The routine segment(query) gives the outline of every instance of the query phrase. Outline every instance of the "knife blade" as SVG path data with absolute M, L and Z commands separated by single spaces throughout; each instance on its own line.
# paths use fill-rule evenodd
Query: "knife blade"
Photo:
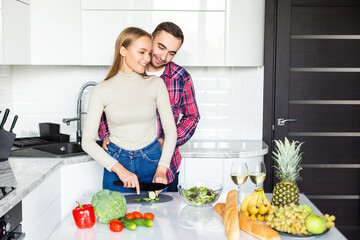
M 139 182 L 140 190 L 141 191 L 155 191 L 164 189 L 168 187 L 168 184 L 154 183 Z M 116 181 L 114 181 L 114 185 L 122 186 L 124 185 L 122 181 L 120 180 Z
M 9 114 L 10 110 L 8 109 L 6 109 L 1 123 L 0 125 L 0 129 L 3 129 L 5 123 Z
M 18 118 L 18 115 L 15 115 L 10 129 L 10 132 L 12 132 L 13 128 L 14 128 Z

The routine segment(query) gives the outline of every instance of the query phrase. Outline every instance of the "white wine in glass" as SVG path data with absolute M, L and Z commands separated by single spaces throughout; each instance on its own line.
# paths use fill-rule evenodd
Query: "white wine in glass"
M 249 175 L 250 179 L 256 186 L 257 189 L 259 187 L 257 186 L 264 182 L 266 175 L 266 171 L 265 164 L 261 161 L 255 161 L 250 164 L 250 168 Z
M 241 185 L 243 185 L 246 181 L 248 177 L 248 168 L 246 163 L 245 162 L 237 161 L 239 162 L 234 162 L 231 169 L 230 176 L 232 180 L 238 187 L 238 200 L 239 206 L 241 206 L 240 201 L 240 193 Z

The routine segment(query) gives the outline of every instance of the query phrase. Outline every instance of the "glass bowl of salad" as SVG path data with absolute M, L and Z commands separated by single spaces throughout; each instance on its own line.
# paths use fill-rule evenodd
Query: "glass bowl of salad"
M 217 201 L 221 194 L 223 186 L 220 184 L 215 182 L 201 181 L 194 182 L 190 182 L 180 183 L 178 186 L 178 191 L 181 197 L 187 204 L 191 206 L 202 207 L 211 206 Z

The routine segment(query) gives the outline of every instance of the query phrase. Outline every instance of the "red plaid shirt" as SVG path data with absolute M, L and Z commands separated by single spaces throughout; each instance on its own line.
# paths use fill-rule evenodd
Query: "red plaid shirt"
M 192 80 L 190 74 L 182 67 L 172 62 L 171 62 L 166 65 L 164 72 L 161 76 L 165 83 L 168 90 L 171 106 L 175 121 L 177 124 L 177 134 L 178 136 L 174 154 L 170 163 L 170 166 L 167 172 L 167 177 L 168 183 L 173 181 L 181 163 L 181 156 L 179 151 L 179 147 L 187 142 L 193 135 L 200 117 L 195 98 L 195 93 Z M 101 118 L 98 135 L 101 140 L 104 140 L 110 136 L 105 114 L 103 113 Z M 157 113 L 158 131 L 158 138 L 164 138 L 164 134 L 159 116 Z M 180 113 L 182 116 L 180 120 L 179 119 Z

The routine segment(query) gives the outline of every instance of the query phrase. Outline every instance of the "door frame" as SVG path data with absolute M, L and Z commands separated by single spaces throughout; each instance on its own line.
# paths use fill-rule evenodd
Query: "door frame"
M 263 110 L 263 140 L 268 146 L 269 151 L 264 157 L 267 172 L 266 179 L 264 182 L 264 190 L 267 192 L 272 192 L 274 184 L 274 171 L 273 169 L 274 161 L 272 158 L 272 154 L 274 135 L 274 129 L 275 125 L 274 121 L 275 117 L 275 95 L 276 63 L 275 59 L 276 55 L 276 34 L 277 28 L 276 24 L 277 18 L 277 0 L 265 0 L 265 28 L 264 51 L 264 81 Z

